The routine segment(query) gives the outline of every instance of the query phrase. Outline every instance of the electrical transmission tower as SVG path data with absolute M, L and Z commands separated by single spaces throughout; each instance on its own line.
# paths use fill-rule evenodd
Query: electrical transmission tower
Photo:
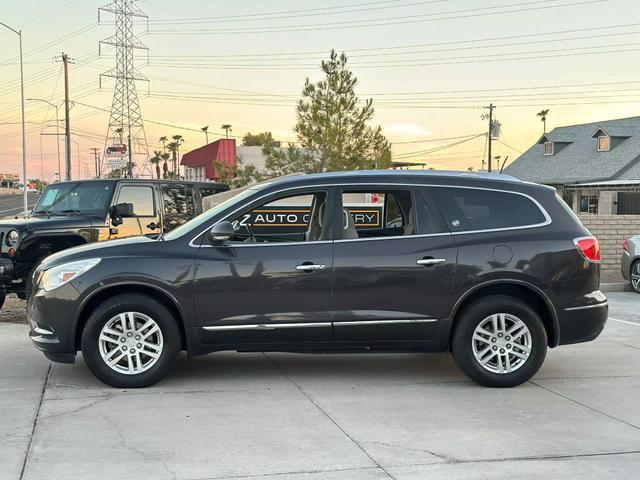
M 138 0 L 113 0 L 112 2 L 98 9 L 98 22 L 100 22 L 100 12 L 108 12 L 114 14 L 116 31 L 114 35 L 99 42 L 99 55 L 102 45 L 108 45 L 115 48 L 116 67 L 100 75 L 100 87 L 103 77 L 115 78 L 115 85 L 110 118 L 105 141 L 103 169 L 102 174 L 117 168 L 131 178 L 135 171 L 138 176 L 147 174 L 149 155 L 145 131 L 136 89 L 136 81 L 148 82 L 148 79 L 138 72 L 134 66 L 134 50 L 149 50 L 134 34 L 134 18 L 149 18 L 136 4 Z

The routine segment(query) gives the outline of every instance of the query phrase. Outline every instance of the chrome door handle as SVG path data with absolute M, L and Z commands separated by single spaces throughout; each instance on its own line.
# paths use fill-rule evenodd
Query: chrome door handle
M 322 264 L 303 264 L 295 266 L 296 270 L 308 272 L 318 270 L 322 270 L 326 269 L 326 265 Z
M 424 258 L 423 259 L 419 259 L 415 262 L 419 265 L 426 266 L 431 266 L 446 263 L 446 259 L 440 258 Z

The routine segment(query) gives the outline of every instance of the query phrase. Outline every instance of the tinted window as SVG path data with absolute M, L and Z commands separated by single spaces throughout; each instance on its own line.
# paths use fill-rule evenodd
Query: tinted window
M 165 231 L 173 230 L 176 227 L 185 223 L 196 215 L 194 198 L 192 188 L 184 185 L 163 185 L 162 189 L 164 212 L 165 217 L 164 222 Z
M 218 192 L 217 191 L 216 188 L 212 187 L 201 187 L 200 189 L 202 199 L 203 198 L 213 195 Z
M 342 193 L 342 234 L 336 238 L 350 239 L 399 236 L 417 234 L 412 195 L 410 190 L 379 191 L 381 190 L 347 190 Z
M 240 215 L 232 220 L 237 233 L 232 241 L 245 243 L 256 242 L 291 242 L 314 241 L 324 239 L 326 235 L 324 219 L 327 195 L 325 191 L 310 194 L 289 196 L 270 201 Z
M 539 224 L 545 222 L 545 216 L 537 205 L 525 196 L 513 193 L 469 188 L 440 188 L 434 187 L 431 191 L 438 206 L 441 210 L 449 228 L 453 231 L 467 231 L 518 227 Z
M 154 216 L 155 214 L 153 195 L 153 189 L 149 186 L 125 185 L 121 187 L 117 202 L 118 203 L 129 203 L 133 204 L 134 214 L 136 216 Z

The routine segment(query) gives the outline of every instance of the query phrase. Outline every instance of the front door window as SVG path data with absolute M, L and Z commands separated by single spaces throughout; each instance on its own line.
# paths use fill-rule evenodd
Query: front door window
M 160 233 L 160 224 L 158 210 L 156 207 L 154 189 L 152 185 L 124 184 L 120 188 L 115 203 L 129 203 L 133 205 L 133 216 L 123 218 L 121 224 L 112 228 L 112 236 L 119 238 L 141 235 Z
M 322 191 L 288 196 L 269 201 L 250 210 L 246 211 L 231 220 L 237 232 L 231 243 L 272 243 L 317 241 L 329 239 L 329 228 L 325 220 L 327 200 L 327 192 Z

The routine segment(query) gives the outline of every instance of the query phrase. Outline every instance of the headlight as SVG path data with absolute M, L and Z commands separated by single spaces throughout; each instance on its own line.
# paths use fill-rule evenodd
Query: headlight
M 18 242 L 19 238 L 19 234 L 17 230 L 13 229 L 15 230 L 10 230 L 7 234 L 6 240 L 9 247 L 10 246 L 16 246 Z
M 101 258 L 90 259 L 71 262 L 54 267 L 47 270 L 41 275 L 39 286 L 46 291 L 50 291 L 61 286 L 84 273 L 94 267 L 100 262 Z

